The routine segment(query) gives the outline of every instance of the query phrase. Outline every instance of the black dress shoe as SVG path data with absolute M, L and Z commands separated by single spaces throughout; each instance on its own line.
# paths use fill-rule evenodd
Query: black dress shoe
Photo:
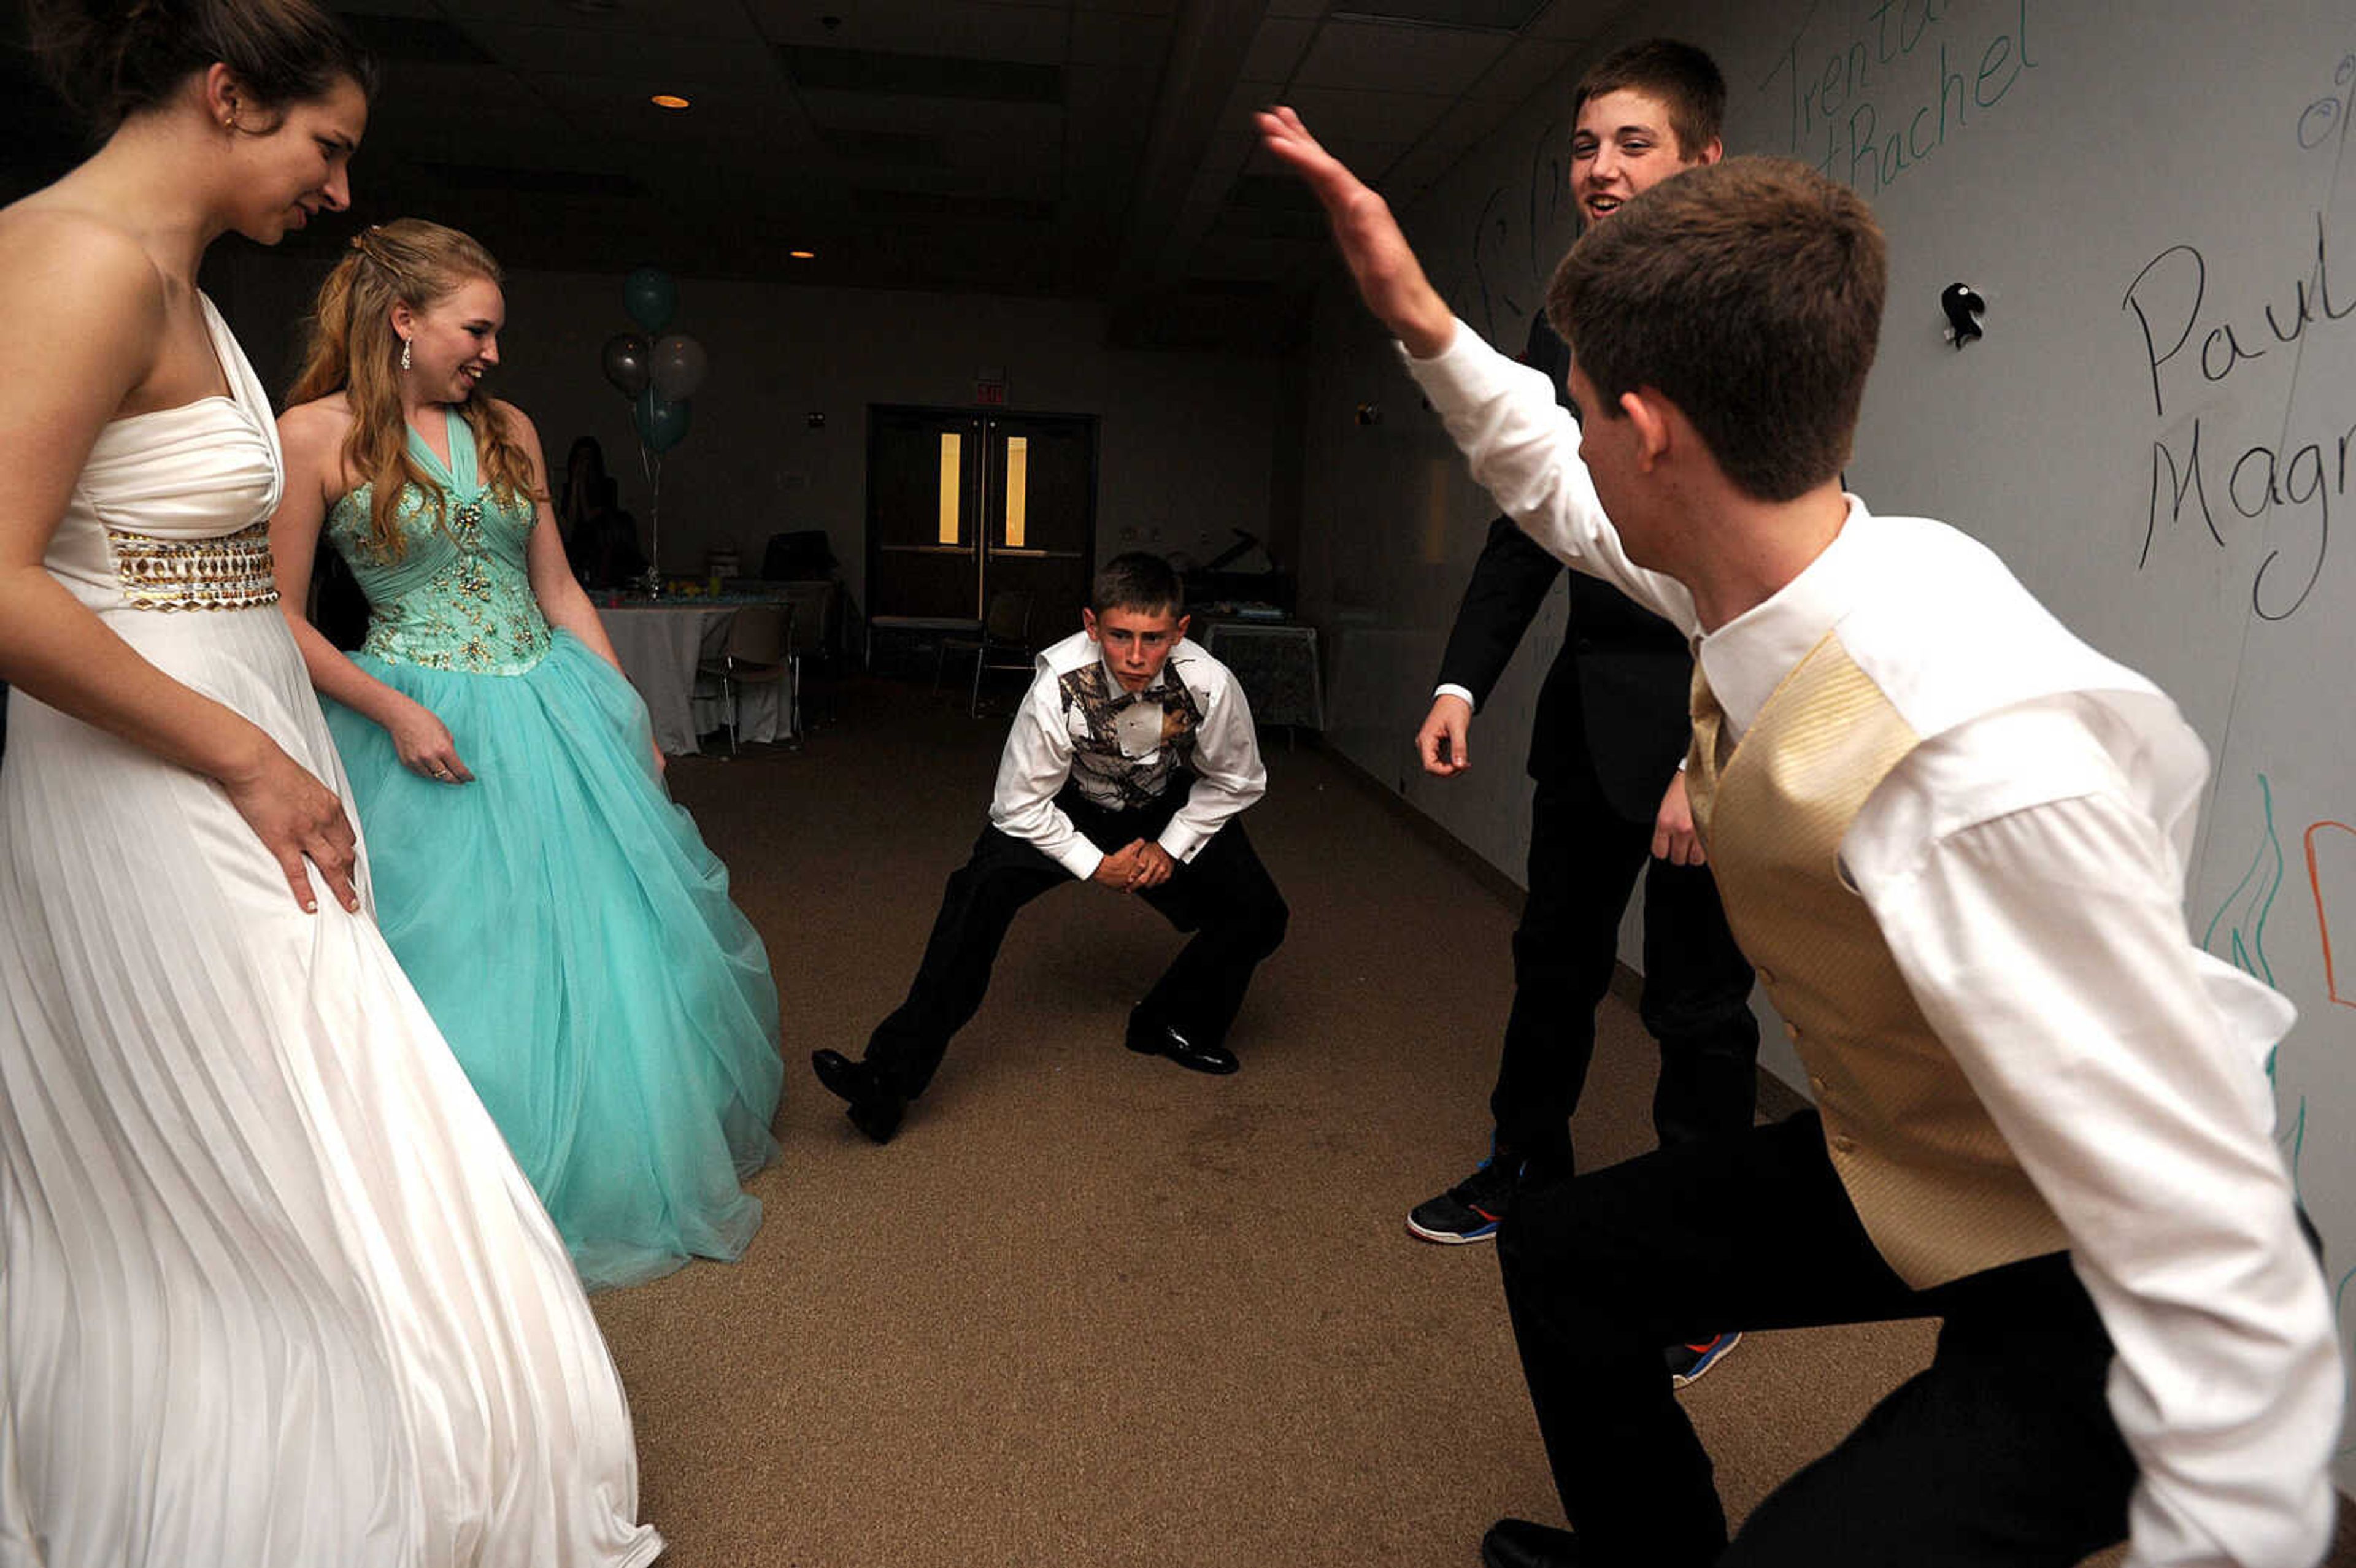
M 822 1087 L 848 1103 L 848 1117 L 862 1133 L 878 1145 L 888 1142 L 898 1129 L 907 1102 L 873 1066 L 863 1061 L 854 1061 L 831 1049 L 813 1051 L 810 1063 Z
M 1570 1531 L 1522 1520 L 1510 1518 L 1498 1520 L 1485 1534 L 1481 1544 L 1481 1561 L 1484 1568 L 1578 1568 L 1581 1561 L 1575 1536 Z
M 1192 1071 L 1215 1075 L 1231 1074 L 1239 1070 L 1239 1061 L 1232 1052 L 1219 1045 L 1195 1043 L 1170 1024 L 1145 1024 L 1133 1016 L 1125 1040 L 1129 1049 L 1139 1053 L 1162 1055 Z

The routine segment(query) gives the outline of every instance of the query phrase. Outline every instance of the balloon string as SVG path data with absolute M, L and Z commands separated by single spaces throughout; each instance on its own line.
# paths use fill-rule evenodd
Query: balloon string
M 638 448 L 643 476 L 654 491 L 655 499 L 650 511 L 650 546 L 649 571 L 659 571 L 659 498 L 658 486 L 652 474 L 649 449 L 642 440 Z
M 652 456 L 652 513 L 653 517 L 651 547 L 652 565 L 659 574 L 660 498 L 663 461 L 660 453 Z

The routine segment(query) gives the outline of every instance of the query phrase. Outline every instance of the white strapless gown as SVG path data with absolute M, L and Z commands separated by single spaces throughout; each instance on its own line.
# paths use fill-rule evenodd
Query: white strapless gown
M 298 909 L 277 866 L 217 785 L 15 692 L 0 772 L 0 1568 L 536 1568 L 645 1563 L 662 1544 L 637 1514 L 634 1444 L 623 1391 L 560 1239 L 371 921 L 321 896 L 316 915 Z M 253 603 L 252 548 L 228 541 L 273 510 L 283 477 L 266 398 L 209 301 L 207 321 L 236 395 L 114 421 L 99 439 L 47 560 L 52 573 L 152 663 L 257 722 L 299 762 L 350 798 L 296 647 L 275 603 Z M 200 592 L 245 606 L 163 611 L 138 602 Z

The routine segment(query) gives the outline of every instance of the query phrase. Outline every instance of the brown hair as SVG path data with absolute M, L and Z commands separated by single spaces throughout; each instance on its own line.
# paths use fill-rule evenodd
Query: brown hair
M 407 543 L 397 517 L 403 486 L 414 483 L 440 519 L 444 512 L 441 489 L 410 454 L 399 382 L 400 340 L 391 325 L 391 310 L 397 302 L 422 312 L 475 277 L 500 283 L 498 264 L 477 240 L 457 230 L 422 219 L 403 219 L 362 230 L 323 284 L 315 303 L 305 359 L 287 399 L 290 407 L 343 390 L 351 419 L 341 453 L 345 468 L 373 486 L 369 545 L 388 560 L 403 555 Z M 455 407 L 474 435 L 481 473 L 502 505 L 546 498 L 531 485 L 530 455 L 484 399 L 471 398 Z
M 1855 193 L 1794 160 L 1746 157 L 1700 168 L 1653 187 L 1586 232 L 1559 264 L 1549 285 L 1547 314 L 1604 404 L 1586 416 L 1617 418 L 1620 395 L 1647 386 L 1663 394 L 1691 421 L 1728 478 L 1745 494 L 1764 501 L 1788 501 L 1837 474 L 1847 457 L 1879 335 L 1887 285 L 1887 244 L 1869 209 Z
M 61 95 L 87 117 L 101 136 L 111 134 L 127 116 L 164 104 L 189 77 L 219 62 L 226 65 L 241 85 L 266 110 L 317 100 L 341 80 L 349 80 L 369 97 L 378 85 L 375 64 L 341 21 L 315 0 L 25 0 L 33 44 Z M 248 126 L 265 133 L 275 126 Z
M 1720 138 L 1728 93 L 1723 77 L 1709 55 L 1694 46 L 1668 38 L 1653 38 L 1625 47 L 1602 59 L 1582 77 L 1573 94 L 1572 113 L 1575 120 L 1588 100 L 1622 90 L 1633 90 L 1659 101 L 1669 112 L 1670 127 L 1678 141 L 1677 154 L 1685 160 L 1698 156 L 1710 142 Z
M 1119 554 L 1099 570 L 1092 582 L 1088 607 L 1098 615 L 1118 608 L 1149 614 L 1165 610 L 1174 616 L 1183 612 L 1183 591 L 1181 577 L 1165 558 L 1150 552 L 1135 551 Z

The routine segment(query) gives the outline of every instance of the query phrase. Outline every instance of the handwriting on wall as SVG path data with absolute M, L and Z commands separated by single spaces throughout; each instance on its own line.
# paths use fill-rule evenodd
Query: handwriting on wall
M 2345 141 L 2351 107 L 2356 107 L 2356 53 L 2343 54 L 2334 69 L 2333 91 L 2309 103 L 2300 114 L 2297 123 L 2297 139 L 2301 149 L 2311 150 L 2335 141 Z
M 1809 40 L 1804 21 L 1756 86 L 1776 104 L 1785 126 L 1784 152 L 1871 197 L 1926 162 L 1980 116 L 1998 106 L 2038 66 L 2029 0 L 2010 0 L 1988 8 L 1956 4 L 1956 0 L 1879 0 L 1842 43 L 1826 51 Z
M 1537 313 L 1555 263 L 1575 236 L 1569 149 L 1573 123 L 1567 114 L 1547 127 L 1529 149 L 1526 178 L 1493 187 L 1481 205 L 1469 249 L 1472 289 L 1457 293 L 1478 313 L 1468 316 L 1492 343 L 1500 342 L 1500 323 L 1523 322 Z
M 2313 333 L 2329 332 L 2356 313 L 2356 299 L 2333 284 L 2326 214 L 2313 214 L 2311 255 L 2302 255 L 2276 297 L 2221 309 L 2210 298 L 2208 261 L 2199 248 L 2187 242 L 2170 246 L 2147 262 L 2127 287 L 2120 307 L 2132 316 L 2147 371 L 2155 417 L 2165 428 L 2152 444 L 2148 500 L 2137 565 L 2147 566 L 2162 521 L 2174 528 L 2197 521 L 2214 546 L 2224 549 L 2233 517 L 2253 522 L 2286 508 L 2305 516 L 2312 525 L 2307 541 L 2266 553 L 2253 576 L 2253 611 L 2266 620 L 2285 620 L 2303 606 L 2319 579 L 2329 552 L 2332 502 L 2347 496 L 2356 422 L 2286 434 L 2278 442 L 2244 443 L 2212 435 L 2208 415 L 2194 416 L 2188 428 L 2169 425 L 2170 411 L 2203 389 L 2229 383 L 2244 368 L 2297 349 Z
M 2169 425 L 2170 410 L 2206 389 L 2228 384 L 2243 368 L 2284 354 L 2291 357 L 2356 313 L 2356 296 L 2333 286 L 2327 213 L 2315 209 L 2311 259 L 2302 228 L 2296 259 L 2272 297 L 2216 307 L 2210 298 L 2208 258 L 2191 242 L 2170 245 L 2144 264 L 2126 289 L 2121 309 L 2133 316 L 2148 375 L 2154 415 L 2163 428 L 2152 443 L 2148 496 L 2136 567 L 2147 567 L 2163 519 L 2173 531 L 2196 520 L 2214 548 L 2228 548 L 2227 528 L 2287 510 L 2308 522 L 2306 539 L 2265 553 L 2251 579 L 2252 611 L 2267 621 L 2286 620 L 2308 602 L 2329 560 L 2332 503 L 2347 496 L 2356 421 L 2313 420 L 2275 442 L 2244 443 L 2215 432 L 2204 413 L 2188 426 Z M 2309 101 L 2296 118 L 2296 143 L 2303 152 L 2342 144 L 2356 101 L 2356 52 L 2341 56 L 2332 76 L 2333 92 Z

